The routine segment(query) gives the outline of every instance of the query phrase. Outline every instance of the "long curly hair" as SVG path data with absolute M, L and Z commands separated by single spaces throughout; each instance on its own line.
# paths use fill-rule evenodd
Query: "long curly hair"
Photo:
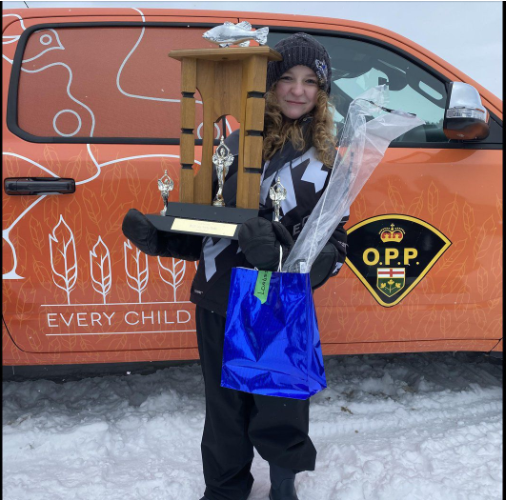
M 300 121 L 288 119 L 282 115 L 281 110 L 275 91 L 276 83 L 274 83 L 271 88 L 265 95 L 266 103 L 264 128 L 263 157 L 266 161 L 272 158 L 276 151 L 282 147 L 289 140 L 297 151 L 304 151 L 308 141 L 316 150 L 316 158 L 332 168 L 335 156 L 336 134 L 333 118 L 334 105 L 330 102 L 328 94 L 324 90 L 318 89 L 316 106 L 309 114 L 312 118 L 305 137 L 304 136 Z

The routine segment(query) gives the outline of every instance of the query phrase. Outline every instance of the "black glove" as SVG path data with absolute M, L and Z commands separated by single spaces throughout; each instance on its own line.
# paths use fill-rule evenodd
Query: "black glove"
M 310 275 L 311 287 L 314 289 L 318 288 L 325 284 L 329 278 L 337 273 L 336 264 L 337 266 L 339 254 L 335 246 L 331 243 L 327 243 L 327 244 L 315 260 L 310 271 Z
M 239 245 L 249 263 L 253 266 L 261 270 L 274 271 L 278 269 L 280 258 L 280 245 L 283 251 L 282 260 L 284 262 L 294 243 L 289 231 L 279 222 L 272 222 L 260 217 L 255 217 L 243 223 L 239 231 L 238 238 Z
M 166 232 L 158 230 L 141 212 L 136 209 L 130 209 L 123 220 L 122 227 L 123 234 L 138 248 L 147 255 L 154 256 L 171 257 L 184 260 L 195 261 L 199 259 L 203 239 L 201 236 Z
M 138 248 L 143 252 L 149 255 L 154 256 L 158 255 L 159 250 L 158 231 L 148 219 L 141 212 L 136 209 L 130 209 L 124 218 L 122 225 L 123 234 Z

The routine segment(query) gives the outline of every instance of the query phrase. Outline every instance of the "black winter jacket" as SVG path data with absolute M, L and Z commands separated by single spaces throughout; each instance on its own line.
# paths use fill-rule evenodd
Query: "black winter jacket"
M 268 194 L 269 189 L 277 177 L 281 177 L 281 182 L 288 192 L 287 198 L 281 204 L 281 222 L 290 232 L 294 240 L 296 240 L 311 212 L 321 196 L 329 180 L 330 169 L 315 158 L 315 148 L 309 147 L 303 153 L 294 151 L 292 145 L 288 144 L 269 161 L 264 164 L 261 183 L 260 198 L 260 215 L 272 221 L 273 206 Z M 232 267 L 252 267 L 247 261 L 236 240 L 208 237 L 204 237 L 199 257 L 195 247 L 189 256 L 189 260 L 199 260 L 199 265 L 191 289 L 190 301 L 225 317 L 227 308 Z M 324 250 L 327 261 L 331 259 L 334 264 L 328 273 L 329 266 L 322 265 L 326 275 L 318 275 L 317 265 L 313 265 L 311 272 L 311 281 L 315 288 L 321 286 L 332 276 L 336 275 L 346 259 L 347 237 L 344 227 L 349 217 L 348 213 L 337 227 Z M 225 142 L 236 158 L 230 168 L 225 180 L 223 193 L 226 205 L 235 207 L 236 199 L 239 130 L 229 136 Z M 217 191 L 217 180 L 212 191 Z
M 164 232 L 156 230 L 139 211 L 131 209 L 123 221 L 123 232 L 137 247 L 147 254 L 200 262 L 191 289 L 190 301 L 200 306 L 226 317 L 232 267 L 253 267 L 246 259 L 236 240 Z M 263 166 L 261 182 L 259 215 L 272 221 L 273 210 L 272 203 L 268 195 L 269 189 L 278 176 L 287 191 L 287 197 L 281 204 L 281 222 L 291 235 L 295 241 L 327 185 L 330 177 L 330 168 L 315 158 L 315 149 L 309 145 L 304 152 L 296 152 L 289 142 L 267 162 Z M 310 272 L 311 284 L 314 289 L 324 284 L 331 276 L 335 276 L 345 261 L 347 245 L 347 235 L 344 227 L 350 215 L 346 214 L 315 261 Z M 225 180 L 223 194 L 227 206 L 236 207 L 239 130 L 229 136 L 225 142 L 236 158 L 231 166 Z M 310 118 L 301 121 L 304 133 L 308 132 Z M 217 191 L 217 179 L 213 173 L 214 183 L 213 192 Z M 310 139 L 306 135 L 306 145 Z

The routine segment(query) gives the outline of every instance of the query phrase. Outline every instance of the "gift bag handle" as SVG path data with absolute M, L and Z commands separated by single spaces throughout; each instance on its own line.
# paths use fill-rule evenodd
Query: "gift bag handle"
M 280 245 L 280 258 L 277 270 L 277 272 L 282 272 L 282 261 L 283 253 L 281 243 Z M 255 265 L 254 270 L 259 271 L 259 270 Z

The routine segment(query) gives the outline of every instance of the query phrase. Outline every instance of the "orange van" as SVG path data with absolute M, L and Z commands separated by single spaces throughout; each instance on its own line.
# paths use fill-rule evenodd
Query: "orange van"
M 164 207 L 156 183 L 166 170 L 176 184 L 170 201 L 177 201 L 179 172 L 180 100 L 180 63 L 166 55 L 173 49 L 215 47 L 201 35 L 215 25 L 246 20 L 256 28 L 269 26 L 268 46 L 273 46 L 286 35 L 305 30 L 326 46 L 332 58 L 333 73 L 332 94 L 336 107 L 335 123 L 343 123 L 350 101 L 370 87 L 389 82 L 391 107 L 415 113 L 427 123 L 396 139 L 352 206 L 349 224 L 349 255 L 341 273 L 316 292 L 315 299 L 324 354 L 395 353 L 425 351 L 463 351 L 502 352 L 502 101 L 453 66 L 406 38 L 376 26 L 337 19 L 255 13 L 125 8 L 3 10 L 3 317 L 3 367 L 183 360 L 197 359 L 194 308 L 188 299 L 195 263 L 141 254 L 121 233 L 122 219 L 130 207 L 152 214 Z M 232 118 L 216 125 L 216 139 L 231 132 L 239 124 Z M 201 146 L 203 110 L 197 99 L 195 131 Z M 196 147 L 195 165 L 201 161 Z

